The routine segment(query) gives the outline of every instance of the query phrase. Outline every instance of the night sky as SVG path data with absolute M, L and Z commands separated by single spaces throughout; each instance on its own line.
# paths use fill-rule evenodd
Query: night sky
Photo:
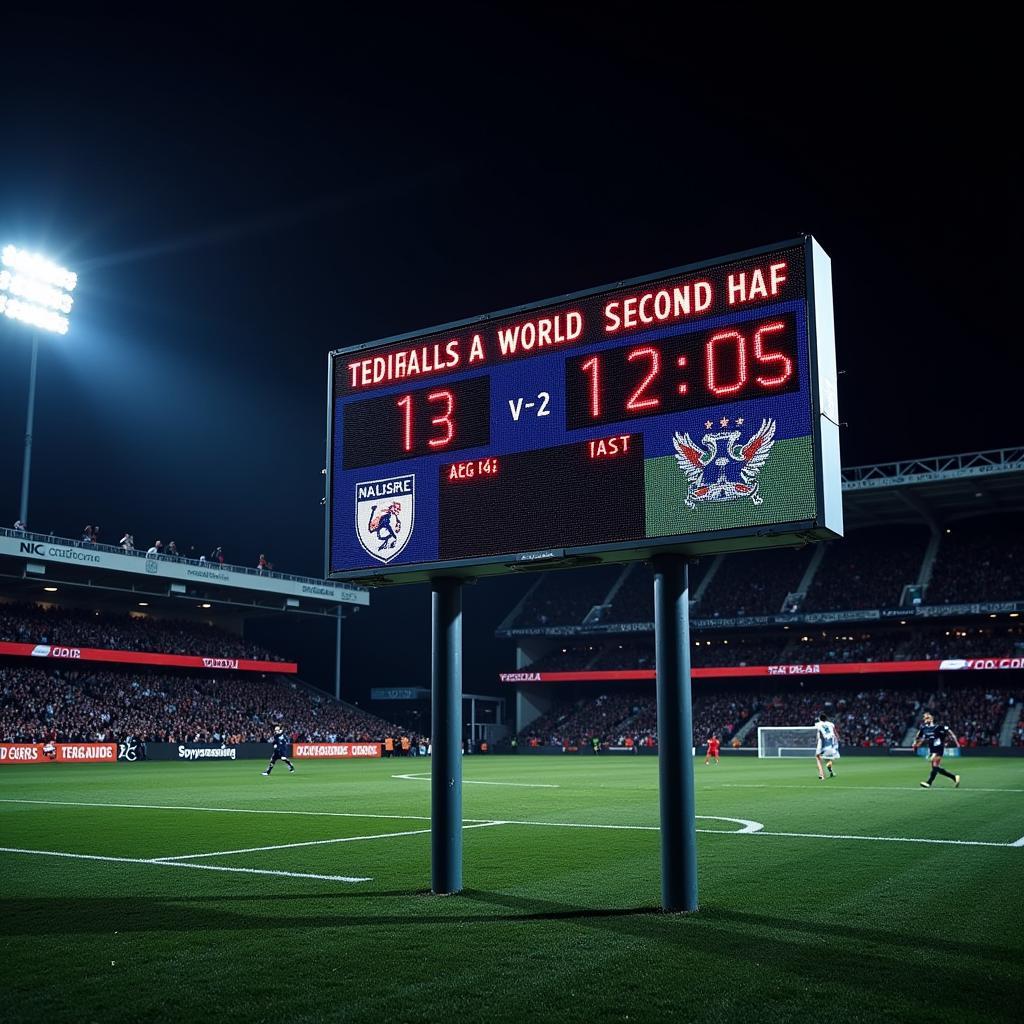
M 285 572 L 322 573 L 326 355 L 329 350 L 813 232 L 833 259 L 845 465 L 1020 444 L 1021 342 L 1016 306 L 1021 228 L 1016 93 L 1001 42 L 958 27 L 907 30 L 821 24 L 813 46 L 799 44 L 799 28 L 732 9 L 718 24 L 689 14 L 678 23 L 514 14 L 413 20 L 395 10 L 378 20 L 319 23 L 181 17 L 178 22 L 4 17 L 4 114 L 0 134 L 0 240 L 43 252 L 80 274 L 70 334 L 42 338 L 29 526 L 71 536 L 98 522 L 110 544 L 130 529 L 139 546 L 174 539 L 182 551 L 223 545 L 229 561 L 254 565 L 261 551 Z M 376 594 L 346 641 L 347 688 L 428 683 L 428 590 L 420 585 Z M 30 341 L 24 326 L 0 318 L 0 522 L 17 517 Z M 493 689 L 494 672 L 510 665 L 511 645 L 494 643 L 492 630 L 530 580 L 480 582 L 468 602 L 465 690 Z

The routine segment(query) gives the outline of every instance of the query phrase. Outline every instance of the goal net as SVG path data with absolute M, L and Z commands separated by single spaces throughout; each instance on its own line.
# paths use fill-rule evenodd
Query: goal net
M 814 757 L 817 743 L 816 726 L 806 727 L 758 727 L 758 758 L 777 757 Z

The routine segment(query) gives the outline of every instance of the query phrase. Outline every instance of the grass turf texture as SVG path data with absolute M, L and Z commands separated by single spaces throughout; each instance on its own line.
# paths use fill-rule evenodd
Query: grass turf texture
M 690 916 L 660 914 L 657 760 L 652 757 L 467 757 L 465 780 L 558 788 L 466 784 L 465 819 L 649 826 L 649 830 L 502 824 L 464 831 L 464 894 L 430 896 L 430 836 L 417 834 L 196 858 L 188 863 L 373 879 L 361 883 L 189 869 L 152 864 L 1 853 L 3 1017 L 7 1020 L 178 1020 L 224 1013 L 247 1021 L 529 1019 L 849 1021 L 870 1019 L 988 1021 L 1017 1019 L 1022 940 L 1019 916 L 1024 847 L 936 844 L 753 834 L 699 834 L 700 913 Z M 0 846 L 143 860 L 428 829 L 430 783 L 391 777 L 430 770 L 426 758 L 365 762 L 301 762 L 294 776 L 279 766 L 268 780 L 259 762 L 17 767 L 0 772 Z M 812 761 L 729 759 L 708 768 L 697 758 L 697 814 L 753 820 L 769 831 L 1011 844 L 1024 835 L 1024 760 L 964 758 L 950 763 L 965 776 L 961 790 L 940 777 L 928 792 L 917 785 L 928 772 L 923 759 L 845 758 L 834 781 L 818 782 Z M 263 813 L 9 802 L 17 800 L 252 809 Z M 739 824 L 702 818 L 697 827 L 731 833 Z M 323 813 L 409 817 L 335 817 Z

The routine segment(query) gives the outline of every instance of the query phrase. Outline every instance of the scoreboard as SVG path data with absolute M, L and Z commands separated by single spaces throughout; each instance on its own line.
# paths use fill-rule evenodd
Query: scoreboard
M 475 576 L 533 567 L 646 558 L 660 551 L 704 554 L 840 537 L 842 528 L 832 292 L 830 259 L 813 238 L 806 238 L 333 352 L 329 359 L 327 577 L 396 583 L 442 575 Z

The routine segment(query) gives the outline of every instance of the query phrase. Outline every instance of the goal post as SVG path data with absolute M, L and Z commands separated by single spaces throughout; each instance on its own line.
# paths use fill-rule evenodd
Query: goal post
M 817 730 L 815 726 L 797 727 L 758 727 L 758 758 L 773 758 L 814 757 L 817 743 Z

